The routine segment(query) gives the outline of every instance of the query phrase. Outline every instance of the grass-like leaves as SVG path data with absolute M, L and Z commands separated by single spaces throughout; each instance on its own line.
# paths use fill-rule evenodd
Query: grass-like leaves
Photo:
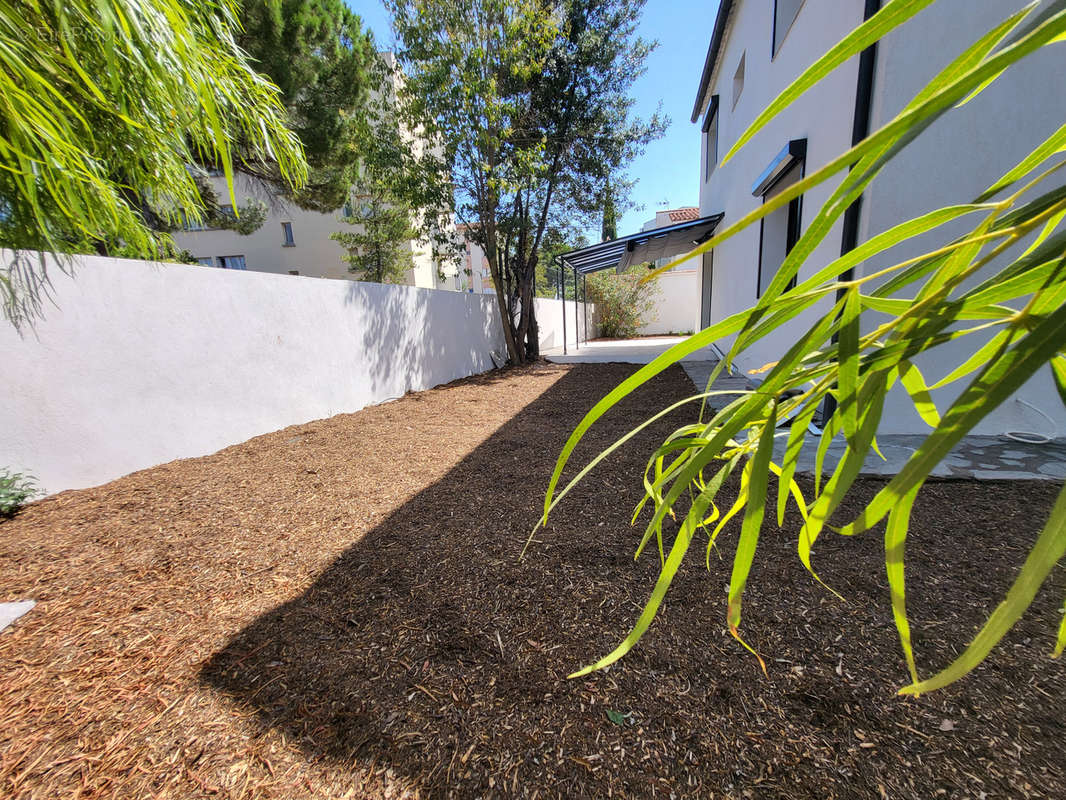
M 200 217 L 204 205 L 189 165 L 198 162 L 215 163 L 225 172 L 231 193 L 237 150 L 249 161 L 274 163 L 295 186 L 303 181 L 307 170 L 300 141 L 287 127 L 277 88 L 255 72 L 233 38 L 239 5 L 233 0 L 24 0 L 0 5 L 0 247 L 54 253 L 90 252 L 102 246 L 130 257 L 155 258 L 168 243 L 147 220 L 157 216 L 164 227 Z M 40 292 L 46 288 L 45 259 L 24 256 L 0 267 L 0 306 L 15 324 L 38 310 Z
M 1012 588 L 967 649 L 954 663 L 928 679 L 920 678 L 912 649 L 906 606 L 905 547 L 913 502 L 933 469 L 968 432 L 1042 368 L 1048 365 L 1066 402 L 1066 232 L 1059 229 L 1066 216 L 1065 163 L 1066 125 L 1053 133 L 977 198 L 908 220 L 872 238 L 788 289 L 789 284 L 842 214 L 898 152 L 943 115 L 974 97 L 1026 56 L 1066 39 L 1066 1 L 1030 5 L 983 35 L 931 80 L 896 117 L 845 153 L 815 171 L 675 263 L 711 249 L 813 187 L 843 173 L 839 185 L 813 219 L 756 305 L 717 323 L 670 349 L 615 388 L 586 415 L 564 446 L 548 485 L 542 523 L 558 502 L 606 454 L 629 441 L 635 430 L 596 457 L 561 491 L 558 484 L 576 445 L 596 420 L 637 387 L 698 348 L 733 336 L 733 346 L 712 374 L 707 391 L 690 399 L 706 399 L 712 383 L 745 349 L 816 305 L 822 316 L 765 371 L 758 390 L 738 393 L 725 407 L 674 432 L 649 458 L 639 512 L 650 510 L 637 555 L 655 538 L 661 559 L 661 574 L 636 625 L 616 650 L 575 675 L 604 667 L 629 652 L 649 627 L 695 537 L 707 535 L 707 557 L 728 521 L 743 514 L 729 584 L 727 627 L 744 646 L 739 631 L 744 586 L 755 563 L 771 474 L 777 475 L 776 518 L 780 526 L 790 499 L 804 518 L 796 553 L 811 575 L 811 552 L 823 530 L 854 536 L 885 522 L 885 560 L 893 613 L 912 682 L 903 693 L 926 692 L 957 680 L 982 661 L 1029 605 L 1053 566 L 1066 554 L 1066 493 L 1061 495 Z M 836 529 L 828 525 L 872 450 L 888 391 L 900 384 L 931 432 L 905 465 L 856 518 Z M 931 0 L 893 0 L 807 70 L 768 107 L 739 139 L 724 161 L 822 77 L 928 5 Z M 850 269 L 900 244 L 967 218 L 973 225 L 967 234 L 875 272 L 843 280 Z M 914 359 L 950 342 L 976 336 L 973 355 L 944 376 L 925 376 Z M 817 436 L 815 489 L 806 499 L 793 478 L 801 450 L 811 436 Z M 727 477 L 740 470 L 738 500 L 722 515 L 714 502 Z M 937 409 L 931 391 L 955 383 L 961 389 L 949 409 Z M 831 441 L 843 437 L 845 453 L 823 481 L 822 470 Z M 817 435 L 810 424 L 828 397 L 835 401 L 836 411 Z M 679 519 L 679 530 L 669 548 L 663 540 L 663 521 L 668 514 Z M 1066 647 L 1066 618 L 1060 625 L 1054 656 Z M 787 440 L 779 463 L 773 460 L 776 438 Z

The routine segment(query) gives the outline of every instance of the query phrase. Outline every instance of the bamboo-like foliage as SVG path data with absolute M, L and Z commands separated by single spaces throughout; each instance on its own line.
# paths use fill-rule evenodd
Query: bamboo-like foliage
M 84 252 L 109 246 L 133 257 L 155 257 L 162 242 L 144 222 L 151 214 L 176 227 L 183 212 L 196 219 L 203 207 L 189 163 L 218 163 L 232 187 L 234 145 L 239 143 L 246 158 L 275 163 L 293 184 L 301 183 L 307 170 L 299 141 L 286 127 L 276 88 L 252 69 L 234 40 L 236 0 L 25 0 L 0 2 L 0 247 L 61 253 Z M 0 270 L 0 293 L 7 315 L 15 322 L 32 310 L 43 281 L 44 259 L 22 258 Z
M 803 515 L 796 553 L 812 575 L 810 552 L 859 473 L 875 439 L 887 392 L 898 382 L 932 430 L 900 471 L 853 521 L 832 530 L 843 535 L 857 535 L 885 521 L 885 561 L 895 621 L 912 681 L 901 693 L 923 693 L 953 682 L 978 665 L 1024 612 L 1054 565 L 1066 554 L 1066 490 L 1062 494 L 1008 593 L 959 658 L 932 677 L 920 679 L 911 646 L 904 576 L 904 550 L 913 501 L 932 470 L 969 431 L 1040 369 L 1048 365 L 1066 402 L 1066 236 L 1065 125 L 975 199 L 912 218 L 872 238 L 788 290 L 788 285 L 831 227 L 897 152 L 946 112 L 972 98 L 1021 59 L 1066 37 L 1066 1 L 1028 6 L 981 37 L 938 74 L 888 124 L 679 260 L 710 250 L 813 187 L 844 172 L 839 185 L 813 219 L 756 305 L 721 321 L 678 344 L 616 387 L 587 414 L 565 444 L 549 483 L 542 522 L 571 488 L 611 451 L 626 444 L 636 429 L 600 454 L 561 489 L 560 478 L 578 441 L 595 421 L 632 390 L 692 352 L 732 335 L 735 343 L 711 376 L 712 382 L 743 350 L 810 308 L 830 306 L 767 371 L 757 391 L 738 392 L 725 407 L 675 431 L 650 457 L 644 478 L 645 496 L 636 511 L 652 510 L 636 555 L 655 539 L 661 559 L 661 574 L 633 630 L 613 652 L 575 675 L 608 666 L 629 651 L 649 627 L 684 557 L 697 537 L 705 536 L 707 558 L 729 519 L 741 518 L 728 595 L 727 623 L 731 632 L 747 648 L 739 634 L 744 588 L 753 565 L 767 504 L 774 498 L 778 526 L 791 499 Z M 930 4 L 931 0 L 892 0 L 820 59 L 768 106 L 722 161 L 728 161 L 760 128 L 832 70 Z M 842 279 L 851 268 L 900 244 L 964 218 L 973 222 L 971 231 L 922 254 L 861 277 Z M 992 335 L 969 359 L 930 385 L 914 363 L 914 358 L 955 340 Z M 818 438 L 814 492 L 806 498 L 793 476 L 811 421 L 828 396 L 838 404 Z M 725 480 L 739 471 L 739 496 L 722 514 L 714 503 Z M 826 481 L 821 476 L 828 444 L 840 435 L 847 450 Z M 962 390 L 943 414 L 933 405 L 930 389 L 956 384 Z M 663 540 L 662 522 L 677 509 L 680 527 L 669 548 Z M 637 431 L 678 407 L 708 397 L 709 390 L 659 413 Z M 1066 646 L 1066 618 L 1061 620 L 1054 656 Z M 786 442 L 780 463 L 774 461 L 773 444 L 778 436 Z M 778 477 L 776 498 L 767 497 L 770 472 Z

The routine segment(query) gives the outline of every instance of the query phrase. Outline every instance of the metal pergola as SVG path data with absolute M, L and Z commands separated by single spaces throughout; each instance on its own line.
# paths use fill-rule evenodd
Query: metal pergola
M 620 274 L 632 265 L 680 256 L 709 239 L 724 215 L 720 213 L 678 224 L 644 231 L 564 253 L 555 259 L 559 266 L 559 288 L 562 304 L 563 350 L 566 355 L 565 269 L 570 268 L 574 271 L 575 334 L 579 318 L 578 305 L 578 276 L 582 278 L 581 303 L 587 303 L 587 274 L 613 268 Z M 579 348 L 580 336 L 575 335 L 575 350 Z M 587 315 L 584 324 L 584 335 L 587 342 Z

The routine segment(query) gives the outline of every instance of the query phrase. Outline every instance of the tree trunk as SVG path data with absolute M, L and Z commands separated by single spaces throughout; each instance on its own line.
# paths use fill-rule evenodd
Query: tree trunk
M 496 291 L 497 303 L 510 359 L 514 365 L 525 363 L 522 351 L 518 348 L 501 281 L 497 280 L 497 276 L 494 273 L 493 278 Z
M 528 336 L 530 320 L 533 314 L 531 289 L 523 274 L 518 289 L 518 294 L 521 310 L 521 314 L 516 339 L 519 346 L 528 360 L 530 354 L 530 350 L 527 338 Z
M 528 332 L 528 353 L 531 361 L 540 358 L 539 347 L 539 325 L 536 318 L 535 307 L 535 297 L 534 302 L 530 309 L 531 313 Z
M 494 286 L 498 310 L 508 352 L 509 360 L 515 365 L 524 363 L 524 354 L 517 345 L 511 320 L 507 305 L 504 282 L 501 275 L 496 258 L 495 230 L 489 230 L 485 238 L 486 257 L 489 263 L 490 271 Z
M 539 347 L 538 328 L 535 317 L 535 283 L 536 255 L 523 266 L 520 275 L 520 282 L 518 288 L 522 311 L 517 339 L 520 346 L 523 350 L 528 361 L 536 360 L 539 356 Z

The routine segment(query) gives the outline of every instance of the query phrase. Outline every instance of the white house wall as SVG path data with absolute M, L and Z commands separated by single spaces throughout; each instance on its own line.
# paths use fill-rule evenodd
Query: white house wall
M 1061 80 L 1064 46 L 1058 44 L 1019 63 L 968 104 L 948 113 L 900 153 L 868 190 L 863 212 L 864 239 L 907 219 L 942 206 L 971 201 L 1061 125 L 1066 104 L 1066 81 Z M 1020 0 L 939 0 L 885 39 L 878 52 L 872 130 L 888 122 L 925 83 L 982 34 L 1026 4 Z M 1053 434 L 1049 422 L 1024 403 L 1030 403 L 1054 419 L 1059 433 L 1066 433 L 1066 415 L 1046 369 L 984 421 L 976 432 L 994 434 L 1018 429 Z M 962 341 L 939 348 L 917 362 L 930 381 L 940 378 L 968 357 L 979 343 Z M 945 242 L 977 225 L 976 216 L 922 239 L 922 246 L 896 250 L 865 265 L 866 274 L 904 258 L 918 255 L 937 242 Z M 903 393 L 897 390 L 885 409 L 884 428 L 902 432 L 927 432 Z M 935 392 L 934 398 L 942 412 L 965 384 Z
M 707 95 L 719 94 L 718 153 L 719 162 L 756 115 L 808 66 L 862 20 L 862 3 L 833 0 L 806 0 L 775 58 L 771 59 L 773 3 L 768 0 L 743 0 L 733 12 L 733 20 Z M 719 232 L 761 205 L 763 198 L 752 196 L 752 187 L 759 175 L 791 139 L 807 138 L 806 173 L 810 173 L 850 146 L 857 75 L 857 57 L 842 66 L 769 124 L 727 164 L 717 166 L 706 182 L 706 133 L 702 141 L 700 216 L 724 212 Z M 710 321 L 715 322 L 756 303 L 760 225 L 756 224 L 714 249 Z M 814 317 L 826 307 L 798 318 L 747 350 L 738 363 L 748 370 L 779 358 Z M 800 280 L 840 254 L 841 227 L 838 222 L 800 271 Z M 840 182 L 835 180 L 809 191 L 803 201 L 801 230 Z M 734 109 L 732 100 L 734 74 L 743 53 L 745 62 L 744 88 Z
M 465 253 L 464 267 L 468 288 L 477 294 L 495 293 L 495 289 L 491 274 L 491 270 L 483 249 L 479 244 L 464 237 Z
M 133 471 L 178 458 L 198 456 L 279 428 L 358 409 L 399 395 L 493 368 L 492 352 L 506 353 L 494 297 L 484 295 L 97 257 L 78 257 L 73 278 L 51 268 L 53 303 L 45 303 L 43 318 L 21 336 L 5 321 L 0 327 L 5 376 L 0 388 L 5 424 L 0 427 L 0 466 L 34 474 L 48 492 L 96 485 Z

